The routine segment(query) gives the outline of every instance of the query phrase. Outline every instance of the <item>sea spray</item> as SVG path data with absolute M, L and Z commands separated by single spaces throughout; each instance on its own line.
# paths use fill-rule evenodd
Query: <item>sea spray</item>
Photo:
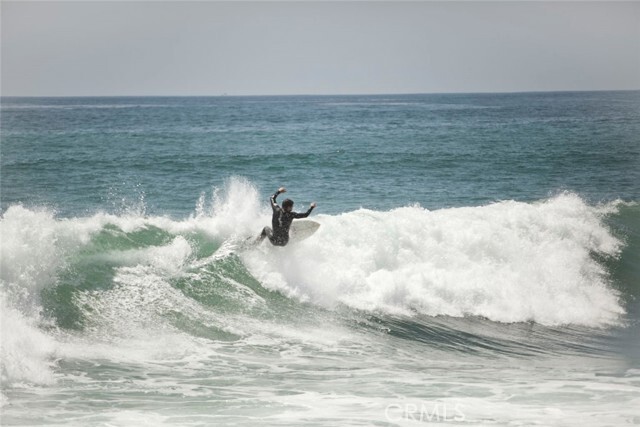
M 431 211 L 415 206 L 383 212 L 362 209 L 336 216 L 321 215 L 315 218 L 323 225 L 317 234 L 301 244 L 280 249 L 264 246 L 243 256 L 250 270 L 265 286 L 298 298 L 331 307 L 338 303 L 360 309 L 393 313 L 459 316 L 474 315 L 502 322 L 521 322 L 532 321 L 548 325 L 573 324 L 599 326 L 615 323 L 624 312 L 616 292 L 610 285 L 607 272 L 591 254 L 597 253 L 605 257 L 617 257 L 622 244 L 604 225 L 603 217 L 615 209 L 613 205 L 590 207 L 576 195 L 565 194 L 533 204 L 509 201 L 484 206 Z
M 441 316 L 480 316 L 498 322 L 535 322 L 547 325 L 571 324 L 603 327 L 617 322 L 624 311 L 606 271 L 595 256 L 615 259 L 623 244 L 605 227 L 604 218 L 617 210 L 616 203 L 591 207 L 575 194 L 564 194 L 536 203 L 506 201 L 485 206 L 434 210 L 411 206 L 385 211 L 358 210 L 337 215 L 314 215 L 323 226 L 312 238 L 280 249 L 267 244 L 239 253 L 240 258 L 261 286 L 298 300 L 329 308 L 343 305 L 361 310 L 391 314 Z M 210 277 L 233 290 L 248 308 L 263 300 L 244 279 L 224 270 L 211 277 L 207 263 L 219 262 L 215 256 L 207 259 L 223 242 L 254 234 L 269 221 L 267 206 L 249 181 L 236 178 L 229 180 L 225 188 L 215 191 L 209 208 L 202 199 L 197 215 L 181 220 L 159 217 L 97 214 L 86 218 L 58 219 L 49 211 L 13 206 L 6 211 L 0 223 L 2 238 L 2 283 L 3 329 L 9 332 L 3 334 L 3 381 L 52 381 L 50 365 L 56 345 L 55 339 L 40 330 L 43 323 L 41 293 L 71 280 L 73 300 L 64 303 L 84 318 L 77 326 L 116 336 L 135 332 L 144 335 L 151 325 L 162 325 L 163 316 L 174 312 L 203 323 L 207 316 L 199 304 L 174 289 L 177 276 L 211 287 L 199 278 Z M 219 330 L 239 333 L 231 322 L 220 317 L 214 322 Z M 112 272 L 101 285 L 90 273 L 93 264 L 100 272 Z M 73 271 L 88 269 L 84 277 Z
M 340 370 L 351 356 L 358 355 L 356 366 L 361 369 L 361 355 L 383 362 L 374 375 L 383 383 L 389 354 L 380 355 L 399 338 L 407 340 L 403 353 L 419 344 L 433 355 L 448 351 L 500 355 L 561 354 L 570 345 L 574 352 L 598 354 L 601 345 L 587 337 L 591 326 L 602 328 L 618 324 L 624 311 L 605 264 L 617 258 L 624 245 L 606 226 L 607 218 L 618 213 L 619 203 L 592 206 L 576 195 L 568 193 L 534 203 L 506 201 L 484 206 L 430 210 L 411 205 L 386 211 L 358 210 L 337 215 L 313 215 L 322 227 L 313 237 L 280 249 L 265 243 L 252 249 L 220 250 L 233 247 L 241 236 L 250 237 L 270 220 L 267 201 L 247 180 L 232 180 L 209 201 L 203 196 L 199 213 L 182 220 L 158 216 L 96 214 L 88 217 L 60 219 L 51 211 L 12 206 L 0 221 L 3 245 L 2 298 L 2 403 L 14 402 L 13 391 L 23 387 L 54 387 L 62 372 L 87 393 L 103 393 L 91 387 L 106 377 L 119 392 L 162 395 L 207 396 L 210 390 L 198 384 L 240 374 L 235 380 L 239 385 L 255 369 L 264 370 L 268 388 L 283 382 L 273 378 L 304 366 L 310 354 L 336 373 L 336 382 L 345 381 Z M 180 377 L 183 384 L 157 382 L 158 375 Z M 68 325 L 63 317 L 75 312 L 79 320 Z M 313 367 L 306 375 L 328 374 Z M 538 334 L 528 336 L 529 321 Z M 251 207 L 235 216 L 237 206 Z M 96 377 L 84 378 L 85 370 Z

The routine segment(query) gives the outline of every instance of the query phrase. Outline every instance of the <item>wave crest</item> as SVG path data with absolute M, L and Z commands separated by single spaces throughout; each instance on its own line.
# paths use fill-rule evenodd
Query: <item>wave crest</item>
M 229 319 L 249 307 L 280 307 L 271 293 L 259 291 L 260 286 L 293 298 L 331 309 L 341 306 L 378 313 L 437 316 L 479 316 L 497 322 L 535 322 L 546 325 L 574 325 L 604 327 L 618 323 L 625 311 L 605 264 L 619 255 L 624 244 L 608 229 L 604 219 L 618 211 L 619 203 L 591 206 L 575 194 L 564 194 L 536 203 L 506 201 L 485 206 L 430 211 L 414 205 L 384 212 L 362 209 L 337 215 L 313 215 L 323 226 L 308 240 L 281 248 L 264 243 L 229 262 L 216 249 L 259 232 L 270 221 L 267 203 L 247 180 L 231 179 L 225 188 L 215 193 L 208 208 L 203 195 L 193 216 L 183 220 L 134 214 L 118 215 L 97 214 L 86 218 L 58 219 L 52 212 L 11 206 L 0 219 L 1 258 L 0 271 L 2 322 L 2 383 L 53 381 L 52 359 L 67 343 L 58 343 L 56 336 L 44 331 L 43 325 L 54 319 L 58 328 L 89 331 L 93 328 L 112 336 L 129 336 L 133 327 L 144 336 L 147 326 L 158 324 L 161 331 L 173 321 L 192 324 L 195 331 L 204 319 L 211 319 L 219 336 L 231 335 L 235 321 Z
M 268 287 L 324 305 L 345 304 L 354 308 L 394 313 L 459 316 L 474 315 L 502 322 L 533 321 L 547 325 L 572 324 L 599 326 L 615 323 L 623 311 L 617 293 L 610 285 L 607 271 L 592 256 L 595 252 L 606 257 L 616 257 L 620 252 L 623 243 L 612 235 L 603 222 L 603 217 L 615 209 L 615 204 L 592 208 L 574 194 L 565 194 L 534 204 L 507 201 L 480 207 L 468 207 L 431 211 L 418 207 L 405 207 L 382 213 L 363 209 L 337 216 L 319 216 L 322 227 L 313 238 L 295 247 L 290 245 L 282 250 L 265 247 L 244 257 L 253 274 Z

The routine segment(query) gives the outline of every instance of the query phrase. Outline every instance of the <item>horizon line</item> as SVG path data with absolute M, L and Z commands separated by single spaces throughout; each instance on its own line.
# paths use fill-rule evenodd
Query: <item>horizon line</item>
M 164 95 L 160 94 L 156 95 L 85 95 L 4 95 L 0 94 L 0 98 L 155 98 L 226 98 L 271 97 L 325 97 L 354 96 L 400 96 L 423 95 L 476 95 L 523 94 L 566 93 L 583 93 L 606 92 L 639 92 L 640 88 L 635 89 L 588 89 L 566 90 L 534 90 L 512 91 L 493 91 L 451 92 L 397 92 L 375 93 L 338 93 L 316 94 L 309 93 L 295 94 L 253 94 L 237 95 L 224 93 L 214 95 L 210 94 L 206 95 Z

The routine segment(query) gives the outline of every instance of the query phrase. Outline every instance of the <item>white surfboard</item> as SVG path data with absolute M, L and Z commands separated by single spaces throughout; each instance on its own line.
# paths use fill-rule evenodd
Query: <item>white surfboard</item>
M 320 227 L 320 223 L 310 220 L 294 220 L 291 225 L 290 230 L 290 242 L 298 242 L 303 240 L 309 237 L 315 233 Z
M 237 252 L 253 248 L 260 243 L 254 236 L 252 236 L 240 241 L 235 238 L 232 238 L 224 242 L 212 255 L 193 264 L 192 267 L 200 267 L 225 258 Z M 306 239 L 315 233 L 320 228 L 320 223 L 310 220 L 294 220 L 291 225 L 290 230 L 290 236 L 289 243 L 295 242 L 299 242 Z

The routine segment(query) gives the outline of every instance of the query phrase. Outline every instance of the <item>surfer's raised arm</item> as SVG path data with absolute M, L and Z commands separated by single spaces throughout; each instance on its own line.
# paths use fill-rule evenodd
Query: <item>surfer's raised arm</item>
M 277 196 L 282 193 L 284 193 L 287 191 L 285 187 L 280 187 L 270 198 L 270 202 L 273 210 L 279 209 L 279 207 L 276 201 Z
M 312 202 L 314 203 L 311 203 L 309 209 L 304 213 L 300 213 L 294 212 L 293 215 L 294 218 L 297 219 L 305 218 L 309 216 L 313 209 L 317 206 L 316 202 Z

